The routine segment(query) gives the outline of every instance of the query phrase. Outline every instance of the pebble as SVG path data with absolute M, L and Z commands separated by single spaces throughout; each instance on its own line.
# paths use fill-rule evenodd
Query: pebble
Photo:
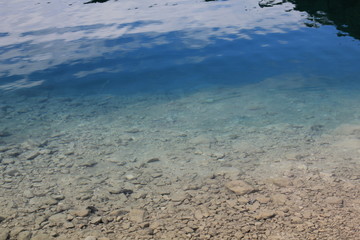
M 97 225 L 98 224 L 102 222 L 103 222 L 102 217 L 98 216 L 96 217 L 93 218 L 93 220 L 92 218 L 90 222 L 93 224 Z
M 66 222 L 67 220 L 67 215 L 62 213 L 57 213 L 59 214 L 55 214 L 51 216 L 50 216 L 48 220 L 53 223 L 60 224 L 60 223 L 62 224 Z
M 70 211 L 70 214 L 75 216 L 78 217 L 84 217 L 88 216 L 91 212 L 91 210 L 87 207 L 81 207 L 78 209 Z
M 29 231 L 22 231 L 24 232 L 20 232 L 17 237 L 17 240 L 30 240 L 32 235 L 33 234 Z
M 290 179 L 282 177 L 278 177 L 280 178 L 273 178 L 269 180 L 270 182 L 276 186 L 281 187 L 287 187 L 292 185 L 292 183 Z
M 275 216 L 277 214 L 273 211 L 267 210 L 263 210 L 260 212 L 256 215 L 255 214 L 255 219 L 258 220 L 263 220 L 271 218 Z
M 78 166 L 81 167 L 93 167 L 98 164 L 97 163 L 96 161 L 88 161 L 86 162 L 82 162 L 78 163 Z
M 147 159 L 147 163 L 151 163 L 158 162 L 161 160 L 158 158 L 152 158 L 148 160 Z
M 5 229 L 0 229 L 0 240 L 6 240 L 8 239 L 10 235 L 10 231 Z
M 22 155 L 24 159 L 28 160 L 32 160 L 36 158 L 36 157 L 40 155 L 40 154 L 39 150 L 32 150 L 34 151 L 27 152 Z
M 65 222 L 63 225 L 65 229 L 68 229 L 75 228 L 75 225 L 71 222 Z
M 264 204 L 266 204 L 270 202 L 272 200 L 270 198 L 263 196 L 258 196 L 256 199 L 259 203 Z
M 131 210 L 130 211 L 128 217 L 130 221 L 131 221 L 135 222 L 140 223 L 144 221 L 146 212 L 144 210 L 140 209 L 133 209 Z
M 97 240 L 97 237 L 93 236 L 88 236 L 83 240 Z
M 241 180 L 235 180 L 233 181 L 227 182 L 225 185 L 226 188 L 240 196 L 251 193 L 256 191 L 256 189 L 252 186 L 246 182 Z
M 51 237 L 47 234 L 39 233 L 41 234 L 38 234 L 35 236 L 30 239 L 32 240 L 49 240 L 54 238 Z
M 125 178 L 128 180 L 132 180 L 136 178 L 135 176 L 131 174 L 127 174 L 126 176 L 125 174 Z
M 172 194 L 171 193 L 171 197 L 170 197 L 172 201 L 176 202 L 180 202 L 184 201 L 187 197 L 187 196 L 186 192 L 180 191 Z
M 340 205 L 344 204 L 343 203 L 343 199 L 338 197 L 329 197 L 325 199 L 325 202 L 329 204 Z
M 281 204 L 285 204 L 287 202 L 287 198 L 286 195 L 282 194 L 275 194 L 271 196 L 271 198 L 274 203 Z

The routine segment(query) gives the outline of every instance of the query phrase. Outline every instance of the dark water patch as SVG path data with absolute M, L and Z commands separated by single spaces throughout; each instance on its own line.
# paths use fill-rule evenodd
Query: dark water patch
M 295 10 L 302 11 L 306 11 L 309 15 L 308 19 L 315 23 L 323 25 L 335 25 L 337 29 L 357 39 L 360 39 L 360 1 L 356 0 L 289 0 L 296 5 Z
M 84 3 L 85 4 L 100 3 L 104 3 L 110 1 L 108 0 L 92 0 Z

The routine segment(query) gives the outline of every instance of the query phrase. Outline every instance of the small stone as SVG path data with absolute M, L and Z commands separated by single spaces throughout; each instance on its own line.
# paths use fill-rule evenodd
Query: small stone
M 180 202 L 184 201 L 187 197 L 187 194 L 185 192 L 181 191 L 171 194 L 171 200 L 175 202 Z
M 253 212 L 257 210 L 260 206 L 260 203 L 256 201 L 256 202 L 251 205 L 248 205 L 247 208 L 249 211 L 253 211 Z
M 93 167 L 98 164 L 97 163 L 96 161 L 88 161 L 86 162 L 81 162 L 77 165 L 80 167 Z
M 97 240 L 97 237 L 93 236 L 88 236 L 83 240 Z
M 65 198 L 65 196 L 61 194 L 57 194 L 59 195 L 52 195 L 51 197 L 56 200 L 59 201 L 66 199 Z
M 31 238 L 31 240 L 47 240 L 54 239 L 47 234 L 41 233 L 39 234 L 38 234 Z
M 90 221 L 91 223 L 96 225 L 103 222 L 102 219 L 102 217 L 98 216 L 96 217 L 95 217 Z
M 266 204 L 271 201 L 271 199 L 267 197 L 262 196 L 258 196 L 256 199 L 259 203 L 264 204 Z
M 303 223 L 303 220 L 299 217 L 295 216 L 291 218 L 291 223 L 294 224 L 299 224 Z
M 263 220 L 271 218 L 275 216 L 277 214 L 274 211 L 264 210 L 260 212 L 256 215 L 255 214 L 255 219 L 258 220 Z
M 251 193 L 256 191 L 256 189 L 252 186 L 246 182 L 241 180 L 235 180 L 233 181 L 227 182 L 225 185 L 226 188 L 240 196 Z
M 56 214 L 55 214 L 49 217 L 48 221 L 49 219 L 49 223 L 50 222 L 58 224 L 62 224 L 66 222 L 67 221 L 67 217 L 66 214 L 60 213 Z
M 5 240 L 9 239 L 10 233 L 10 231 L 5 229 L 0 229 L 0 240 Z
M 6 218 L 5 217 L 0 215 L 0 223 L 4 221 Z
M 185 233 L 193 233 L 194 231 L 192 228 L 188 227 L 184 227 L 183 230 Z
M 286 195 L 282 194 L 273 194 L 275 195 L 271 196 L 271 198 L 274 203 L 281 204 L 285 204 L 287 202 L 287 198 Z
M 338 197 L 329 197 L 325 199 L 325 202 L 329 204 L 340 205 L 344 204 L 343 203 L 343 199 Z
M 33 151 L 27 152 L 24 154 L 23 155 L 24 159 L 28 160 L 32 160 L 36 158 L 36 157 L 40 155 L 40 154 L 39 150 L 35 150 Z
M 65 229 L 70 229 L 75 228 L 75 225 L 71 222 L 65 222 L 63 225 Z
M 280 178 L 274 178 L 270 179 L 270 182 L 276 186 L 281 187 L 287 187 L 292 185 L 292 181 L 291 183 L 290 179 L 282 177 L 278 177 Z
M 196 210 L 194 214 L 194 217 L 199 220 L 200 220 L 204 217 L 202 211 L 200 210 Z
M 125 178 L 128 180 L 132 180 L 136 178 L 135 176 L 131 174 L 127 174 L 126 176 L 125 174 Z
M 17 237 L 17 240 L 30 240 L 32 235 L 32 233 L 28 231 L 22 231 L 24 232 L 20 232 Z
M 152 158 L 148 160 L 147 159 L 147 163 L 151 163 L 158 162 L 161 160 L 158 158 Z
M 118 210 L 111 211 L 109 215 L 112 216 L 119 216 L 127 214 L 129 211 L 121 209 L 116 209 Z
M 79 208 L 80 209 L 70 211 L 70 214 L 75 216 L 78 217 L 84 217 L 88 216 L 91 212 L 91 210 L 87 207 L 83 207 Z
M 27 189 L 23 192 L 24 197 L 29 198 L 33 198 L 34 196 L 33 192 L 31 190 Z
M 140 209 L 132 209 L 129 213 L 129 217 L 128 215 L 129 220 L 133 221 L 134 222 L 140 223 L 144 221 L 145 217 L 145 213 L 146 213 L 144 210 Z

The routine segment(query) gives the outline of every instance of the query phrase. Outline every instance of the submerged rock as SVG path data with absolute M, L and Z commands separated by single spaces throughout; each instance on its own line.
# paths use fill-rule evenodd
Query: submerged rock
M 226 188 L 240 196 L 251 193 L 257 191 L 257 189 L 256 189 L 252 186 L 246 182 L 241 180 L 236 180 L 228 182 L 225 185 Z

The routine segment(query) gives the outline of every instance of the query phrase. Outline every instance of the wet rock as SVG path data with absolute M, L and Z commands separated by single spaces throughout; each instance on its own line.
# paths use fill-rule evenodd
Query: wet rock
M 144 221 L 146 212 L 144 211 L 146 210 L 138 209 L 132 209 L 129 213 L 128 217 L 130 221 L 132 221 L 138 223 L 142 223 Z
M 27 152 L 23 154 L 22 153 L 22 157 L 26 160 L 32 160 L 36 158 L 36 157 L 40 155 L 40 151 L 38 150 L 35 150 Z
M 226 188 L 240 196 L 251 193 L 256 191 L 256 189 L 252 186 L 246 182 L 241 180 L 235 180 L 233 181 L 227 182 L 225 185 Z
M 87 162 L 82 162 L 78 163 L 78 166 L 81 167 L 93 167 L 98 164 L 97 163 L 96 161 L 85 161 Z
M 5 130 L 0 130 L 0 137 L 7 137 L 12 135 L 9 131 Z
M 152 158 L 148 160 L 147 159 L 147 163 L 153 163 L 158 162 L 161 160 L 158 158 Z
M 238 179 L 241 172 L 239 169 L 232 167 L 221 167 L 215 172 L 215 176 L 223 176 L 230 179 L 230 180 L 234 180 Z

